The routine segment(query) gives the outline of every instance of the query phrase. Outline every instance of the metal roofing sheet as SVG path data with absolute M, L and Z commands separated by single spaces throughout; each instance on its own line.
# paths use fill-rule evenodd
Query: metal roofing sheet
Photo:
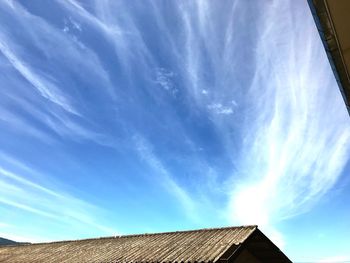
M 13 263 L 22 262 L 70 262 L 135 262 L 215 262 L 231 247 L 244 242 L 255 230 L 257 226 L 244 226 L 240 227 L 231 227 L 172 232 L 152 234 L 131 235 L 93 239 L 34 244 L 28 245 L 0 247 L 0 262 L 9 262 Z

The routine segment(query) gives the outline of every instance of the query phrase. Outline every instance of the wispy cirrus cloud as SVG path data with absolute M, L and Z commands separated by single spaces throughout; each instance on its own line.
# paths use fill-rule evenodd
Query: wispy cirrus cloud
M 328 64 L 321 63 L 326 57 L 313 21 L 306 3 L 301 4 L 303 9 L 293 12 L 292 4 L 274 3 L 258 5 L 249 4 L 239 9 L 237 2 L 231 4 L 228 12 L 224 13 L 222 19 L 230 22 L 223 32 L 211 21 L 218 19 L 216 15 L 222 6 L 209 3 L 198 2 L 194 3 L 181 3 L 178 14 L 182 22 L 185 52 L 184 58 L 185 76 L 188 81 L 185 87 L 197 107 L 207 109 L 228 153 L 237 167 L 223 184 L 232 181 L 231 190 L 225 187 L 229 199 L 227 208 L 228 220 L 233 223 L 257 223 L 271 227 L 277 222 L 308 210 L 334 186 L 347 162 L 350 148 L 350 127 L 347 123 L 347 115 L 337 89 L 337 85 Z M 261 26 L 255 31 L 241 31 L 243 21 L 247 21 L 252 13 L 256 14 L 255 18 Z M 295 22 L 295 17 L 309 17 L 303 24 Z M 242 141 L 240 149 L 235 150 L 237 137 Z M 228 115 L 228 119 L 223 120 L 219 115 Z M 237 136 L 232 136 L 232 130 L 236 130 Z M 315 60 L 319 67 L 315 68 Z M 236 110 L 238 115 L 233 114 Z
M 82 33 L 82 26 L 71 17 L 62 17 L 62 26 L 53 23 L 31 13 L 19 3 L 12 2 L 12 5 L 1 3 L 1 7 L 5 15 L 4 19 L 11 17 L 10 21 L 24 31 L 23 37 L 27 41 L 19 42 L 20 36 L 9 29 L 5 22 L 2 26 L 3 30 L 2 39 L 12 50 L 13 55 L 19 57 L 25 64 L 30 70 L 39 69 L 37 73 L 41 78 L 46 76 L 46 81 L 51 81 L 55 78 L 49 74 L 50 69 L 61 69 L 63 75 L 54 72 L 59 78 L 55 79 L 56 83 L 48 83 L 51 85 L 55 85 L 61 94 L 62 94 L 64 76 L 71 80 L 68 73 L 73 73 L 78 77 L 85 77 L 88 71 L 92 79 L 99 83 L 105 88 L 104 92 L 109 92 L 110 96 L 114 97 L 113 90 L 111 86 L 110 77 L 95 50 L 81 41 Z M 67 23 L 68 20 L 72 28 L 78 29 L 76 34 L 64 32 L 63 28 Z M 34 56 L 23 51 L 28 48 L 32 48 L 41 51 Z M 37 62 L 44 58 L 46 61 L 45 67 Z M 78 90 L 72 83 L 70 85 L 73 90 Z
M 145 75 L 150 75 L 156 66 L 153 55 L 148 48 L 140 31 L 134 22 L 132 14 L 128 12 L 124 12 L 123 16 L 115 16 L 112 11 L 120 6 L 118 2 L 92 2 L 94 13 L 91 12 L 86 9 L 78 2 L 74 0 L 61 0 L 57 2 L 74 16 L 95 28 L 99 32 L 105 37 L 105 40 L 112 44 L 114 48 L 114 54 L 118 59 L 118 63 L 121 63 L 122 69 L 129 77 L 129 81 L 133 81 L 133 69 L 131 68 L 132 62 L 137 62 L 143 68 Z M 133 49 L 133 53 L 129 51 Z
M 231 193 L 228 211 L 233 222 L 258 223 L 263 226 L 270 226 L 281 220 L 307 211 L 335 185 L 347 162 L 350 150 L 350 128 L 341 98 L 338 93 L 337 86 L 329 66 L 320 62 L 326 56 L 311 18 L 302 24 L 292 22 L 301 13 L 280 17 L 288 11 L 281 12 L 282 5 L 277 2 L 267 6 L 264 12 L 279 21 L 284 21 L 278 23 L 273 20 L 267 20 L 257 40 L 256 57 L 258 62 L 250 89 L 249 96 L 254 108 L 254 117 L 250 114 L 246 117 L 250 126 L 243 136 L 244 143 L 240 166 L 240 172 L 246 174 L 234 187 Z M 286 42 L 286 34 L 293 37 Z M 315 68 L 315 61 L 319 62 L 319 67 Z M 278 48 L 278 54 L 271 51 Z M 298 29 L 304 27 L 303 33 Z M 269 71 L 264 70 L 268 67 Z
M 156 182 L 172 195 L 174 196 L 177 201 L 185 211 L 187 216 L 193 220 L 198 221 L 195 202 L 186 190 L 176 182 L 173 176 L 167 169 L 153 151 L 152 147 L 146 139 L 138 135 L 134 136 L 134 141 L 137 152 L 142 161 L 143 161 L 152 169 L 155 174 Z
M 54 139 L 52 137 L 41 130 L 37 128 L 32 126 L 28 121 L 7 110 L 0 107 L 0 120 L 6 127 L 6 129 L 10 129 L 13 132 L 17 134 L 23 134 L 28 135 L 39 140 L 48 144 L 50 144 L 54 143 Z
M 169 92 L 175 96 L 178 91 L 178 90 L 175 85 L 173 79 L 175 76 L 174 72 L 169 71 L 164 68 L 157 68 L 155 72 L 155 83 L 157 84 L 165 90 Z
M 3 32 L 0 36 L 0 53 L 5 57 L 2 65 L 7 67 L 11 66 L 22 78 L 18 78 L 18 75 L 11 71 L 6 75 L 0 75 L 0 79 L 4 84 L 5 91 L 3 101 L 12 106 L 12 113 L 5 109 L 1 112 L 3 121 L 8 121 L 15 130 L 40 138 L 47 142 L 55 140 L 52 134 L 47 133 L 47 128 L 53 130 L 57 135 L 75 140 L 89 140 L 101 145 L 112 147 L 114 143 L 108 134 L 98 131 L 99 125 L 92 120 L 86 120 L 86 107 L 85 102 L 77 98 L 83 95 L 78 93 L 78 88 L 73 84 L 78 80 L 71 77 L 79 78 L 95 88 L 97 83 L 102 91 L 101 96 L 105 93 L 112 102 L 116 98 L 109 76 L 94 51 L 81 43 L 75 34 L 68 34 L 41 18 L 30 13 L 20 3 L 10 2 L 3 2 L 0 6 L 5 15 L 10 15 L 12 23 L 23 29 L 24 34 L 19 36 L 11 32 L 6 23 L 2 23 Z M 29 114 L 46 127 L 31 124 L 22 115 Z M 26 52 L 28 42 L 38 52 L 37 56 L 32 56 L 30 52 Z M 71 26 L 81 32 L 81 28 L 77 22 L 70 18 Z M 91 76 L 95 81 L 86 81 L 85 75 Z M 73 94 L 64 90 L 68 83 Z M 28 87 L 32 87 L 35 92 L 29 92 Z M 17 41 L 21 36 L 27 40 Z M 43 58 L 46 60 L 45 64 L 39 61 Z M 28 96 L 18 96 L 18 94 L 25 94 Z M 10 113 L 11 119 L 7 117 Z
M 225 106 L 220 103 L 213 103 L 207 106 L 209 110 L 213 111 L 214 113 L 219 114 L 229 115 L 233 113 L 233 108 L 230 106 Z
M 35 216 L 47 218 L 54 222 L 58 222 L 69 228 L 69 227 L 90 228 L 92 232 L 100 232 L 101 234 L 108 235 L 116 234 L 116 230 L 100 223 L 97 214 L 104 213 L 100 208 L 85 201 L 77 198 L 56 186 L 55 188 L 46 186 L 50 180 L 48 175 L 44 176 L 36 171 L 28 167 L 12 157 L 9 157 L 2 152 L 1 157 L 2 162 L 6 162 L 9 166 L 14 163 L 17 164 L 16 170 L 21 170 L 21 173 L 11 171 L 10 169 L 3 166 L 0 167 L 0 183 L 1 189 L 0 203 L 12 209 L 22 210 L 22 212 L 31 214 Z M 42 236 L 40 240 L 45 240 L 48 236 Z M 2 223 L 11 226 L 10 222 L 4 222 Z M 24 231 L 23 235 L 27 235 Z
M 11 49 L 3 41 L 4 37 L 0 36 L 0 50 L 2 53 L 8 60 L 12 65 L 40 94 L 43 97 L 58 105 L 69 112 L 77 115 L 76 111 L 71 104 L 67 99 L 59 90 L 53 83 L 48 81 L 34 72 L 34 70 L 27 65 L 13 53 Z

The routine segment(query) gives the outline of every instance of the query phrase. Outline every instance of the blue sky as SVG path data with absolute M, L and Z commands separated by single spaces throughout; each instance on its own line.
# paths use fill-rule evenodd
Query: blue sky
M 69 0 L 47 1 L 17 1 L 3 0 L 0 4 L 0 236 L 17 240 L 41 241 L 82 238 L 111 235 L 248 224 L 256 224 L 294 260 L 349 260 L 350 227 L 349 193 L 350 121 L 306 1 L 302 0 L 269 1 L 77 1 Z

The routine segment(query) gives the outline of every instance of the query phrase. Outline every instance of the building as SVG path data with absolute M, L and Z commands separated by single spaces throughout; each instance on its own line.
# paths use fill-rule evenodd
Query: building
M 183 262 L 200 262 L 245 263 L 243 262 L 256 263 L 262 262 L 271 263 L 277 263 L 292 262 L 255 226 L 243 226 L 241 227 L 230 227 L 161 233 L 120 236 L 92 239 L 21 245 L 13 245 L 0 247 L 0 262 L 22 263 L 45 262 L 56 263 L 71 262 L 92 262 L 99 263 L 126 262 L 143 262 L 147 263 L 156 262 L 174 262 L 178 263 Z
M 309 5 L 315 21 L 330 62 L 332 68 L 347 108 L 350 115 L 350 74 L 349 76 L 350 64 L 350 0 L 308 0 Z

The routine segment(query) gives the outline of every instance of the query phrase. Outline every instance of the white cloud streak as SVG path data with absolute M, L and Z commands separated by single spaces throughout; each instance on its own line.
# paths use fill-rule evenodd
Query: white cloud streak
M 195 210 L 196 208 L 195 203 L 185 189 L 176 182 L 171 174 L 167 169 L 162 163 L 160 159 L 153 153 L 151 145 L 141 136 L 137 135 L 138 136 L 134 136 L 134 140 L 137 151 L 140 157 L 155 173 L 157 180 L 164 189 L 165 190 L 175 197 L 185 211 L 187 216 L 193 220 L 198 221 L 197 215 Z
M 0 180 L 1 192 L 0 203 L 13 208 L 41 217 L 45 217 L 68 226 L 76 226 L 90 228 L 90 231 L 98 231 L 104 234 L 116 234 L 115 230 L 99 223 L 98 214 L 105 213 L 100 209 L 84 201 L 64 192 L 60 189 L 56 189 L 45 186 L 43 182 L 39 183 L 31 179 L 27 179 L 22 175 L 11 171 L 3 167 L 0 167 Z M 31 169 L 22 169 L 24 174 L 33 173 L 39 173 Z M 48 174 L 45 176 L 41 175 L 36 177 L 49 182 Z M 26 165 L 21 164 L 17 169 L 22 167 L 26 168 Z M 12 156 L 11 158 L 4 158 L 8 160 L 13 160 Z M 7 156 L 2 153 L 2 157 Z M 15 163 L 21 163 L 15 160 Z
M 72 73 L 77 76 L 83 76 L 85 80 L 87 74 L 98 82 L 100 86 L 104 87 L 112 102 L 116 98 L 108 75 L 95 52 L 78 41 L 76 36 L 66 34 L 43 19 L 31 14 L 17 2 L 2 2 L 0 6 L 4 12 L 11 14 L 12 22 L 19 25 L 24 31 L 28 41 L 46 57 L 45 66 L 32 64 L 39 58 L 33 57 L 29 54 L 23 44 L 18 42 L 15 36 L 11 34 L 5 23 L 0 26 L 3 30 L 0 36 L 0 52 L 10 64 L 24 79 L 19 78 L 11 72 L 8 76 L 0 76 L 6 90 L 5 98 L 9 99 L 16 107 L 23 109 L 33 117 L 60 136 L 64 138 L 68 138 L 79 141 L 88 140 L 104 146 L 114 147 L 115 143 L 110 136 L 97 131 L 99 127 L 90 120 L 86 120 L 83 109 L 87 107 L 76 98 L 74 82 L 70 81 L 69 87 L 62 87 L 62 81 Z M 2 107 L 0 114 L 0 119 L 8 124 L 17 132 L 24 133 L 51 144 L 55 138 L 46 131 L 29 123 L 19 114 L 14 111 L 10 112 Z M 70 22 L 75 29 L 81 32 L 81 25 L 70 17 Z M 31 86 L 36 92 L 30 93 L 26 90 Z M 25 92 L 26 96 L 21 96 L 17 94 Z M 15 86 L 14 90 L 7 87 Z M 64 63 L 64 70 L 60 68 Z M 40 101 L 39 97 L 45 99 Z
M 173 79 L 175 74 L 174 73 L 163 68 L 157 68 L 155 74 L 155 83 L 157 84 L 165 90 L 169 92 L 175 96 L 178 91 L 179 90 L 175 87 Z
M 26 120 L 7 110 L 1 107 L 0 108 L 0 121 L 4 123 L 7 129 L 11 128 L 13 133 L 18 133 L 28 135 L 35 138 L 48 144 L 50 144 L 54 143 L 54 139 L 53 138 L 42 131 L 33 126 Z
M 114 47 L 115 54 L 118 59 L 123 65 L 123 69 L 129 77 L 129 81 L 132 81 L 133 69 L 132 70 L 130 61 L 136 61 L 143 67 L 146 75 L 152 73 L 152 69 L 155 68 L 154 59 L 152 54 L 147 47 L 139 30 L 134 23 L 133 18 L 127 11 L 121 16 L 116 16 L 112 10 L 115 10 L 120 5 L 116 2 L 100 1 L 94 1 L 95 11 L 95 15 L 88 11 L 80 4 L 76 1 L 72 0 L 60 0 L 57 2 L 72 14 L 101 32 L 105 37 L 107 41 L 111 43 Z
M 232 107 L 228 106 L 225 106 L 220 103 L 213 103 L 207 106 L 209 110 L 213 111 L 214 113 L 219 114 L 228 115 L 233 114 L 233 110 Z
M 33 69 L 29 68 L 26 64 L 17 57 L 3 41 L 3 37 L 0 37 L 0 50 L 2 53 L 19 73 L 40 93 L 40 95 L 56 104 L 60 106 L 64 109 L 74 114 L 77 114 L 76 110 L 72 107 L 66 98 L 62 95 L 57 87 L 37 74 L 33 72 Z
M 281 12 L 283 5 L 274 1 L 263 13 L 274 18 L 266 21 L 262 28 L 261 36 L 258 40 L 256 54 L 258 62 L 254 79 L 250 88 L 250 99 L 255 108 L 256 117 L 248 116 L 250 127 L 244 137 L 244 148 L 240 172 L 249 175 L 235 184 L 230 199 L 229 212 L 232 222 L 255 223 L 265 226 L 272 225 L 279 221 L 309 210 L 315 202 L 334 186 L 348 160 L 350 145 L 350 128 L 346 112 L 333 76 L 328 65 L 320 62 L 327 59 L 311 18 L 302 25 L 294 23 L 292 15 L 288 16 L 287 10 Z M 272 51 L 279 49 L 278 53 Z

